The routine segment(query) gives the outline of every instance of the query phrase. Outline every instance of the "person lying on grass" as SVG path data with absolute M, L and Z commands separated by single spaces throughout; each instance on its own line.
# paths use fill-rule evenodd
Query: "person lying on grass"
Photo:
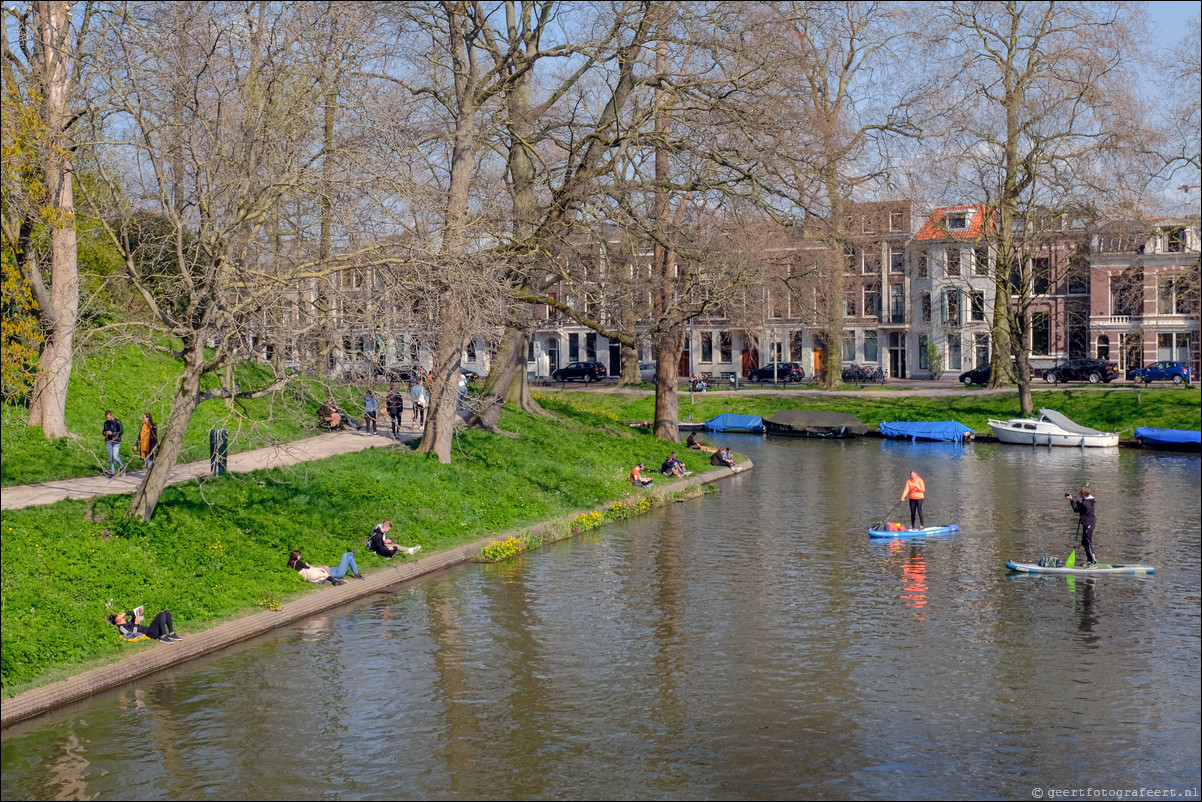
M 123 612 L 107 616 L 108 623 L 116 626 L 124 639 L 129 640 L 136 640 L 144 636 L 167 643 L 171 643 L 182 639 L 174 630 L 171 611 L 165 610 L 156 615 L 151 624 L 147 626 L 140 623 L 143 621 L 142 608 L 138 607 L 136 611 Z
M 349 571 L 355 579 L 365 579 L 358 570 L 353 551 L 344 553 L 338 566 L 312 566 L 303 561 L 300 550 L 291 551 L 287 566 L 297 571 L 307 581 L 314 583 L 321 583 L 325 582 L 332 585 L 339 585 L 343 584 L 342 580 Z
M 405 555 L 412 555 L 420 551 L 421 546 L 403 547 L 387 537 L 393 525 L 391 520 L 385 520 L 374 528 L 367 544 L 369 549 L 378 555 L 387 559 L 391 558 L 399 553 Z

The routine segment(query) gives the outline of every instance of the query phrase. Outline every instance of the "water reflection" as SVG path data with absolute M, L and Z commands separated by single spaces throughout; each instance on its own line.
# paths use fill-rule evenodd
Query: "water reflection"
M 17 798 L 814 798 L 1028 797 L 1031 786 L 1197 787 L 1199 742 L 1200 459 L 1120 453 L 861 441 L 823 442 L 722 438 L 755 458 L 757 469 L 725 484 L 721 493 L 679 504 L 504 564 L 468 566 L 325 615 L 169 675 L 157 677 L 5 732 L 2 753 L 4 799 Z M 1088 479 L 1099 501 L 1098 548 L 1105 561 L 1143 560 L 1159 567 L 1155 579 L 1010 576 L 1004 560 L 1068 551 L 1076 522 L 1062 492 Z M 897 499 L 911 468 L 928 481 L 928 521 L 960 523 L 960 533 L 914 541 L 870 542 L 865 529 Z

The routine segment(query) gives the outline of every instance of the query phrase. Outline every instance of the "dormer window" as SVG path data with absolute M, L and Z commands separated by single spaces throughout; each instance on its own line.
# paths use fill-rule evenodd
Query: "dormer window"
M 1166 252 L 1184 252 L 1186 243 L 1186 229 L 1183 225 L 1178 227 L 1170 228 L 1164 230 Z
M 949 231 L 964 231 L 968 230 L 970 217 L 968 213 L 963 211 L 957 211 L 953 212 L 949 212 L 947 216 L 947 226 Z

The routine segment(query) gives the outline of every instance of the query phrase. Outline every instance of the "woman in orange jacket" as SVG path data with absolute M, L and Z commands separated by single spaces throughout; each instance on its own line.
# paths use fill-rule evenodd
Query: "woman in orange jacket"
M 911 471 L 902 494 L 901 500 L 910 499 L 911 529 L 913 531 L 916 515 L 921 528 L 925 528 L 925 522 L 923 514 L 923 501 L 925 497 L 925 483 L 916 471 Z

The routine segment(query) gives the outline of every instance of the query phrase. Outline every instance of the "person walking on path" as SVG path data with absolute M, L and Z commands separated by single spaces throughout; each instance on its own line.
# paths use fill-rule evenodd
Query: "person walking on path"
M 378 423 L 379 403 L 372 389 L 367 389 L 364 399 L 365 421 L 364 427 L 368 434 L 378 434 Z
M 103 428 L 106 450 L 109 462 L 109 476 L 116 475 L 118 470 L 116 466 L 120 466 L 120 471 L 124 474 L 125 466 L 120 457 L 120 447 L 123 430 L 122 422 L 114 416 L 112 410 L 106 410 Z
M 1092 536 L 1096 525 L 1095 506 L 1095 499 L 1087 487 L 1082 487 L 1080 491 L 1081 499 L 1077 499 L 1071 494 L 1065 494 L 1074 512 L 1079 513 L 1079 523 L 1082 531 L 1081 544 L 1085 551 L 1087 560 L 1086 567 L 1093 567 L 1096 563 L 1095 556 L 1092 545 Z
M 391 433 L 394 439 L 399 435 L 404 408 L 403 399 L 403 394 L 397 390 L 395 383 L 389 384 L 389 389 L 385 399 L 385 407 L 390 419 L 391 429 Z
M 414 426 L 424 426 L 425 420 L 426 407 L 428 402 L 428 396 L 422 379 L 419 377 L 414 385 L 411 386 L 410 393 L 414 401 Z
M 915 519 L 916 515 L 921 528 L 925 530 L 925 522 L 923 512 L 923 503 L 925 496 L 925 483 L 915 470 L 911 472 L 903 491 L 902 500 L 909 499 L 910 504 L 911 524 L 910 530 L 914 530 Z
M 146 468 L 152 467 L 154 456 L 158 443 L 157 428 L 150 413 L 144 413 L 143 422 L 138 435 L 137 447 L 139 456 L 143 461 Z

